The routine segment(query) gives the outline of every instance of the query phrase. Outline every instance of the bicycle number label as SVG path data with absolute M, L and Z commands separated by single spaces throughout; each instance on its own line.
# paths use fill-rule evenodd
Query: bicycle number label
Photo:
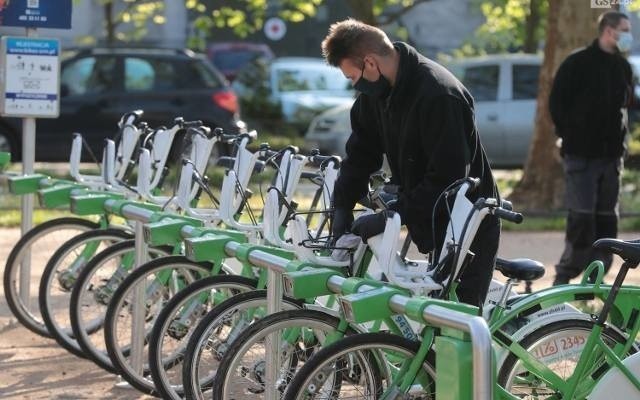
M 553 359 L 560 357 L 567 357 L 578 356 L 581 352 L 587 339 L 583 336 L 575 335 L 574 336 L 570 336 L 551 339 L 543 342 L 534 348 L 532 352 L 534 357 L 541 361 L 548 362 L 553 361 Z

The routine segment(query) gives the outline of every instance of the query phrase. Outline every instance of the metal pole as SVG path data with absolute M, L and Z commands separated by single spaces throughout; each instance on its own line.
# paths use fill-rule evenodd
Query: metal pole
M 132 308 L 131 343 L 131 349 L 130 364 L 137 373 L 142 374 L 143 370 L 143 354 L 145 331 L 144 323 L 145 321 L 145 303 L 146 281 L 144 280 L 135 286 Z M 146 262 L 147 246 L 143 234 L 144 222 L 137 221 L 135 224 L 135 269 Z
M 282 309 L 282 298 L 283 294 L 282 275 L 285 271 L 285 266 L 289 262 L 287 259 L 280 257 L 258 250 L 250 253 L 248 258 L 251 264 L 261 268 L 266 268 L 268 276 L 267 293 L 267 314 L 272 314 Z M 275 400 L 279 399 L 279 393 L 277 392 L 278 374 L 281 365 L 280 354 L 280 336 L 278 332 L 267 335 L 266 339 L 265 348 L 265 400 Z M 234 242 L 229 242 L 225 247 L 225 251 L 230 257 L 235 255 L 238 244 Z
M 469 333 L 471 335 L 473 368 L 472 374 L 473 378 L 473 396 L 474 400 L 490 400 L 493 398 L 492 371 L 492 358 L 491 335 L 486 322 L 483 318 L 476 316 L 472 317 L 467 314 L 460 313 L 437 305 L 430 305 L 424 309 L 423 316 L 425 321 L 434 325 L 450 327 Z
M 278 372 L 281 366 L 280 353 L 280 334 L 277 332 L 269 334 L 266 338 L 265 349 L 265 373 L 266 377 L 265 396 L 265 400 L 275 400 L 279 399 L 277 388 Z M 267 296 L 267 314 L 272 314 L 281 310 L 282 296 L 282 282 L 281 273 L 269 268 L 268 273 Z
M 35 152 L 36 118 L 24 118 L 22 124 L 22 171 L 24 175 L 30 174 L 34 173 Z M 27 249 L 21 262 L 19 290 L 21 299 L 28 309 L 30 304 L 31 266 L 31 254 L 30 249 Z M 32 228 L 33 220 L 33 216 L 34 198 L 33 194 L 27 194 L 22 196 L 21 201 L 21 233 L 23 236 Z M 37 37 L 37 30 L 34 28 L 26 28 L 26 37 Z
M 118 212 L 125 218 L 129 220 L 133 220 L 138 221 L 145 223 L 149 222 L 154 214 L 154 211 L 149 210 L 141 207 L 137 207 L 134 205 L 124 205 L 120 211 L 116 210 L 116 205 L 118 204 L 118 200 L 106 200 L 104 203 L 104 207 L 106 211 L 111 212 Z

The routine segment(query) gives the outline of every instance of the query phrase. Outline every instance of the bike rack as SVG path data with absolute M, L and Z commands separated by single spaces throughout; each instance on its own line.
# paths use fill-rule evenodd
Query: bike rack
M 491 335 L 486 321 L 481 316 L 474 316 L 437 305 L 428 305 L 421 314 L 425 322 L 437 327 L 451 328 L 470 334 L 472 350 L 472 376 L 473 400 L 491 400 L 493 395 L 493 363 L 492 359 L 493 355 L 491 344 Z M 409 311 L 407 305 L 412 297 L 395 294 L 390 297 L 388 301 L 389 308 L 396 313 L 403 314 Z M 333 275 L 327 281 L 327 286 L 332 292 L 342 294 L 342 285 L 347 279 L 338 275 Z M 357 288 L 357 293 L 360 293 L 380 289 L 371 285 L 363 284 Z M 441 399 L 445 398 L 446 393 L 437 393 L 437 398 Z M 436 375 L 438 380 L 438 369 L 436 369 Z M 451 393 L 450 387 L 446 391 Z M 464 381 L 459 384 L 464 386 Z M 460 375 L 459 380 L 464 379 Z
M 492 377 L 493 373 L 491 335 L 485 320 L 479 316 L 474 316 L 436 305 L 428 305 L 421 314 L 425 322 L 438 327 L 450 328 L 467 333 L 471 337 L 472 355 L 472 382 L 466 382 L 467 386 L 473 388 L 472 399 L 477 400 L 491 400 L 493 393 Z M 280 311 L 283 292 L 282 274 L 288 271 L 286 267 L 290 260 L 259 250 L 250 251 L 247 257 L 250 263 L 257 267 L 266 268 L 268 272 L 267 299 L 267 313 L 271 314 Z M 277 334 L 272 334 L 267 339 L 265 360 L 267 388 L 275 388 L 279 361 L 279 338 Z M 406 313 L 410 297 L 399 295 L 393 295 L 389 301 L 389 306 L 395 313 Z M 334 274 L 327 282 L 328 288 L 337 293 L 341 293 L 342 283 L 347 279 Z M 235 257 L 240 244 L 230 240 L 225 246 L 225 251 L 228 256 Z M 278 398 L 274 390 L 265 390 L 266 400 L 274 400 Z M 364 292 L 378 288 L 366 284 L 359 287 L 358 292 Z
M 421 314 L 424 321 L 437 327 L 450 328 L 467 333 L 471 338 L 472 358 L 472 380 L 467 387 L 473 387 L 473 400 L 492 400 L 493 388 L 492 382 L 493 372 L 491 337 L 486 321 L 479 316 L 474 316 L 435 305 L 428 305 Z M 271 314 L 281 310 L 283 291 L 282 274 L 288 271 L 286 267 L 291 260 L 256 249 L 247 253 L 246 257 L 253 266 L 267 269 L 269 286 L 267 284 L 267 313 Z M 104 204 L 106 211 L 118 213 L 124 217 L 136 221 L 136 265 L 141 265 L 146 259 L 147 246 L 143 235 L 143 224 L 153 219 L 154 211 L 122 203 L 115 200 L 107 200 Z M 140 286 L 134 295 L 135 305 L 132 324 L 132 343 L 133 347 L 131 357 L 133 367 L 141 371 L 143 363 L 142 354 L 142 343 L 135 344 L 144 340 L 143 327 L 144 304 L 140 300 L 144 295 L 144 288 Z M 275 334 L 267 338 L 266 355 L 266 382 L 275 382 L 265 386 L 274 389 L 279 363 L 279 336 Z M 411 297 L 395 294 L 389 298 L 388 305 L 395 313 L 405 313 Z M 327 281 L 327 288 L 336 293 L 342 293 L 342 285 L 346 279 L 338 275 L 333 275 Z M 231 240 L 224 245 L 224 252 L 231 257 L 237 257 L 241 244 Z M 356 289 L 358 293 L 374 290 L 379 288 L 365 284 Z M 275 400 L 278 396 L 273 390 L 266 390 L 266 400 Z M 463 387 L 466 383 L 460 383 Z
M 144 223 L 149 222 L 154 214 L 154 211 L 133 206 L 126 205 L 120 208 L 118 200 L 108 200 L 104 202 L 104 207 L 107 211 L 119 214 L 128 219 L 135 221 L 135 268 L 147 262 L 147 253 L 148 247 L 144 239 Z M 143 301 L 146 288 L 144 284 L 137 286 L 134 292 L 132 315 L 132 325 L 131 329 L 132 339 L 131 353 L 130 357 L 132 366 L 137 372 L 142 373 L 143 367 L 144 327 L 144 307 L 145 305 Z

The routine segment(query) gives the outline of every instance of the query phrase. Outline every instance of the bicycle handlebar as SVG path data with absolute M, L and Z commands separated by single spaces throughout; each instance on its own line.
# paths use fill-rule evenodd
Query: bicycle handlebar
M 492 209 L 491 213 L 500 218 L 514 223 L 519 224 L 523 222 L 523 214 L 516 212 L 500 207 L 494 209 Z
M 223 133 L 222 129 L 217 129 L 213 132 L 218 135 L 221 141 L 230 144 L 236 141 L 238 141 L 244 138 L 248 138 L 249 142 L 254 141 L 257 137 L 257 131 L 253 130 L 247 133 L 233 134 L 227 134 Z
M 332 160 L 334 162 L 336 167 L 340 166 L 342 161 L 341 157 L 336 155 L 326 156 L 321 155 L 318 149 L 313 149 L 310 156 L 308 158 L 310 164 L 316 167 L 321 167 L 325 165 Z

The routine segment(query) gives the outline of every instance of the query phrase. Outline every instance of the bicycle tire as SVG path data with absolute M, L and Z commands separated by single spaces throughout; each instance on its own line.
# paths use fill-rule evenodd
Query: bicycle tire
M 118 286 L 131 271 L 129 264 L 135 260 L 135 238 L 117 243 L 100 252 L 90 260 L 80 274 L 71 292 L 69 313 L 73 335 L 86 357 L 108 372 L 116 372 L 107 353 L 104 343 L 103 324 L 107 306 Z M 155 250 L 162 252 L 157 255 L 168 255 L 168 249 Z M 97 311 L 92 311 L 88 307 L 97 307 Z
M 143 360 L 148 360 L 147 347 L 151 327 L 160 310 L 166 303 L 165 294 L 172 298 L 179 290 L 166 292 L 167 287 L 155 280 L 156 274 L 169 270 L 172 277 L 178 276 L 178 280 L 184 278 L 190 283 L 203 278 L 211 272 L 211 265 L 207 263 L 196 263 L 183 256 L 170 256 L 152 260 L 137 268 L 128 275 L 115 292 L 112 299 L 109 303 L 105 317 L 104 330 L 105 345 L 113 366 L 124 379 L 141 392 L 148 394 L 156 393 L 155 385 L 149 375 L 148 363 Z M 130 365 L 131 331 L 130 326 L 122 330 L 123 334 L 121 336 L 119 329 L 126 323 L 130 322 L 130 296 L 135 294 L 136 287 L 150 278 L 154 279 L 154 287 L 148 291 L 152 297 L 142 300 L 143 304 L 148 307 L 149 315 L 145 315 L 144 328 L 144 344 L 142 350 L 142 369 L 137 371 Z
M 386 368 L 380 365 L 385 358 L 384 354 L 392 354 L 395 358 L 399 353 L 402 359 L 409 360 L 416 356 L 420 343 L 389 333 L 365 333 L 350 336 L 323 348 L 309 359 L 292 379 L 283 398 L 285 400 L 314 399 L 317 395 L 324 399 L 339 399 L 343 398 L 356 399 L 357 393 L 369 400 L 377 399 L 384 395 L 393 380 Z M 416 388 L 412 387 L 412 394 L 418 397 L 404 397 L 409 394 L 396 393 L 397 397 L 407 398 L 434 399 L 435 380 L 434 355 L 430 350 L 423 366 L 427 381 L 420 394 L 413 394 Z
M 39 294 L 40 308 L 44 322 L 52 336 L 60 346 L 78 357 L 85 358 L 84 353 L 73 336 L 69 318 L 69 302 L 71 289 L 75 283 L 80 272 L 100 248 L 91 249 L 92 246 L 103 246 L 108 247 L 117 242 L 131 238 L 131 234 L 123 230 L 110 228 L 85 232 L 74 237 L 63 244 L 51 257 L 46 266 L 40 281 Z M 88 249 L 87 254 L 82 254 Z
M 157 393 L 161 398 L 179 400 L 183 398 L 184 392 L 182 381 L 182 363 L 186 349 L 186 344 L 197 324 L 206 313 L 216 306 L 216 303 L 207 302 L 202 308 L 202 303 L 198 303 L 198 308 L 192 311 L 188 309 L 194 299 L 206 292 L 209 299 L 224 290 L 232 290 L 232 295 L 253 290 L 257 287 L 257 280 L 248 277 L 228 275 L 219 275 L 205 278 L 195 282 L 182 290 L 167 303 L 158 316 L 154 324 L 149 341 L 149 368 Z M 183 322 L 176 319 L 186 308 L 189 314 L 187 321 Z M 164 355 L 170 347 L 172 354 L 168 357 Z M 229 298 L 221 295 L 224 299 Z
M 265 338 L 269 335 L 278 335 L 282 338 L 286 334 L 291 342 L 287 343 L 281 341 L 279 347 L 279 357 L 283 358 L 278 371 L 280 375 L 276 378 L 279 386 L 275 389 L 282 394 L 290 381 L 300 367 L 311 355 L 319 350 L 327 336 L 337 333 L 340 319 L 321 311 L 303 309 L 284 311 L 269 315 L 253 324 L 234 340 L 220 362 L 212 387 L 213 397 L 218 399 L 239 398 L 249 394 L 257 398 L 263 398 L 265 390 L 265 376 L 264 372 L 266 348 Z M 355 330 L 350 328 L 343 334 L 347 335 L 356 334 Z M 245 354 L 250 358 L 245 361 Z M 292 331 L 301 328 L 300 332 Z M 291 336 L 296 332 L 296 337 Z
M 31 331 L 43 337 L 52 337 L 42 319 L 37 298 L 38 289 L 31 291 L 36 294 L 35 299 L 30 299 L 28 304 L 24 304 L 19 293 L 20 282 L 19 275 L 22 260 L 26 252 L 35 246 L 45 253 L 42 260 L 31 251 L 31 275 L 40 277 L 49 258 L 52 247 L 56 249 L 71 237 L 79 233 L 99 228 L 100 224 L 86 219 L 71 217 L 64 217 L 47 221 L 34 227 L 24 234 L 13 247 L 6 261 L 3 277 L 3 285 L 5 297 L 12 313 L 21 324 Z M 31 305 L 35 305 L 37 309 L 31 309 Z M 38 245 L 44 241 L 48 243 Z
M 225 301 L 213 309 L 202 319 L 193 332 L 188 342 L 183 365 L 183 383 L 186 399 L 208 399 L 212 397 L 207 393 L 211 388 L 213 377 L 212 371 L 216 370 L 219 360 L 233 340 L 248 326 L 256 321 L 267 308 L 266 290 L 256 290 L 251 292 L 243 293 Z M 283 296 L 282 303 L 282 309 L 298 309 L 302 306 L 300 301 Z M 243 312 L 249 310 L 258 310 L 257 315 L 253 315 L 249 318 L 239 318 Z M 203 354 L 212 354 L 212 357 L 203 360 Z M 206 367 L 200 365 L 201 361 L 207 362 Z M 224 329 L 229 326 L 232 329 Z
M 571 374 L 566 375 L 567 367 L 576 362 L 581 352 L 581 346 L 585 342 L 596 322 L 580 319 L 568 319 L 554 322 L 543 326 L 533 331 L 518 342 L 524 348 L 539 355 L 538 360 L 544 362 L 551 362 L 546 366 L 552 369 L 558 356 L 572 356 L 563 359 L 562 364 L 558 364 L 560 371 L 558 375 L 565 379 Z M 498 374 L 498 384 L 508 391 L 515 395 L 526 395 L 529 390 L 535 390 L 537 398 L 545 398 L 545 393 L 555 398 L 560 393 L 556 388 L 550 387 L 549 383 L 537 381 L 541 386 L 535 386 L 536 380 L 526 381 L 522 379 L 524 387 L 513 385 L 517 376 L 527 372 L 519 370 L 521 366 L 520 361 L 514 354 L 510 353 L 503 363 Z M 607 344 L 624 343 L 626 339 L 617 331 L 607 325 L 602 333 Z M 595 363 L 587 368 L 594 373 L 602 366 Z M 537 379 L 535 375 L 531 375 L 532 379 Z M 564 338 L 557 336 L 564 334 Z M 633 347 L 631 352 L 636 352 Z M 599 372 L 605 373 L 606 369 Z M 526 383 L 531 384 L 526 387 Z M 557 345 L 559 340 L 561 344 Z

